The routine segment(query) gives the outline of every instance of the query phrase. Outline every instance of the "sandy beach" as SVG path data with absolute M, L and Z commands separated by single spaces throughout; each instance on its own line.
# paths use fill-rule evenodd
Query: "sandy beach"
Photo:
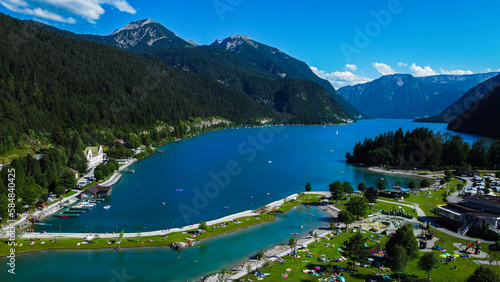
M 434 180 L 435 180 L 440 177 L 439 176 L 435 174 L 421 174 L 414 172 L 406 170 L 394 170 L 396 169 L 387 170 L 383 168 L 377 167 L 369 167 L 368 170 L 379 173 L 387 174 L 404 175 L 417 177 L 429 179 Z

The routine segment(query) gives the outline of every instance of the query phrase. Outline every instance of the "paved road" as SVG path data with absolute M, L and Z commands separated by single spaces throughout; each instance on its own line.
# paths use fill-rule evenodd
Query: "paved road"
M 459 192 L 461 191 L 456 191 L 447 197 L 448 201 L 449 202 L 454 203 L 458 203 L 462 201 L 462 198 L 459 197 Z M 472 185 L 473 182 L 471 177 L 462 177 L 460 178 L 466 180 L 466 184 L 464 186 L 464 190 L 468 190 L 466 189 L 473 186 Z
M 457 238 L 465 240 L 480 240 L 483 242 L 490 243 L 494 243 L 494 241 L 489 241 L 462 235 L 455 232 L 442 227 L 437 227 L 436 223 L 435 222 L 435 218 L 428 216 L 427 217 L 421 208 L 420 208 L 418 204 L 415 204 L 407 202 L 406 203 L 402 202 L 397 202 L 378 199 L 378 201 L 389 203 L 396 205 L 400 205 L 409 207 L 414 208 L 415 205 L 420 221 L 421 220 L 430 224 L 437 230 L 444 233 Z
M 80 199 L 76 198 L 81 194 L 82 191 L 80 191 L 75 194 L 66 198 L 65 198 L 61 201 L 53 204 L 48 207 L 47 207 L 42 210 L 38 210 L 31 214 L 33 215 L 42 218 L 46 217 L 54 213 L 55 213 L 61 209 L 62 205 L 66 204 L 70 205 L 74 203 Z M 2 227 L 5 231 L 9 227 L 9 230 L 11 230 L 10 226 L 17 226 L 25 224 L 29 215 L 23 214 L 20 219 L 19 219 L 15 222 L 8 225 L 2 226 Z

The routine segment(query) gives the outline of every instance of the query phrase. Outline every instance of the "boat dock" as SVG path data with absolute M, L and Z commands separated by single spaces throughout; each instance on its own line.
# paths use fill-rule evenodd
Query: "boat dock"
M 101 198 L 97 198 L 95 199 L 89 199 L 81 200 L 77 202 L 72 205 L 67 207 L 59 212 L 59 213 L 54 216 L 58 217 L 76 217 L 84 213 L 89 210 L 106 200 Z

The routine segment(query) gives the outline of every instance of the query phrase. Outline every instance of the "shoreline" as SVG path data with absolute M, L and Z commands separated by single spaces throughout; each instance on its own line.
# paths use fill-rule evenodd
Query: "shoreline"
M 378 167 L 367 167 L 366 169 L 373 172 L 385 174 L 401 175 L 408 176 L 423 178 L 435 181 L 439 178 L 437 175 L 429 174 L 420 174 L 405 170 L 400 170 L 394 169 L 388 170 Z
M 55 238 L 66 239 L 75 239 L 79 240 L 91 234 L 102 239 L 118 239 L 119 234 L 105 233 L 52 233 L 27 232 L 22 234 L 19 239 L 35 238 L 42 239 L 51 239 Z M 141 236 L 142 240 L 147 240 L 148 237 L 161 236 L 173 233 L 179 233 L 197 230 L 199 226 L 198 222 L 197 224 L 189 225 L 179 228 L 167 229 L 145 232 L 141 232 Z M 223 222 L 232 221 L 238 219 L 256 216 L 265 216 L 265 214 L 257 213 L 253 210 L 233 214 L 212 220 L 206 222 L 207 226 L 213 226 Z M 106 249 L 116 247 L 113 245 L 105 245 L 94 248 L 87 248 L 83 247 L 79 248 L 75 247 L 65 248 L 50 248 L 46 249 L 21 252 L 23 254 L 45 251 L 58 250 L 91 250 Z M 281 200 L 275 201 L 264 206 L 270 208 L 279 207 L 285 202 L 285 198 L 288 201 L 300 195 L 296 193 L 286 197 Z M 168 246 L 171 244 L 166 243 L 161 245 L 149 245 L 126 247 L 125 248 L 160 247 Z M 317 192 L 305 192 L 304 195 L 310 195 L 323 196 L 330 193 L 319 191 Z M 246 228 L 264 223 L 269 221 L 261 221 L 259 223 L 236 229 L 228 232 L 229 233 L 235 232 Z M 137 232 L 132 233 L 123 233 L 123 238 L 137 238 Z M 219 234 L 200 239 L 203 240 L 216 237 L 227 233 Z M 299 205 L 304 203 L 301 201 Z M 321 202 L 316 203 L 320 204 Z
M 36 211 L 30 214 L 37 216 L 42 220 L 55 214 L 64 209 L 61 204 L 66 204 L 71 205 L 79 201 L 78 197 L 84 190 L 78 190 L 77 193 L 65 198 L 58 202 L 45 208 L 46 209 Z M 112 175 L 109 179 L 102 183 L 97 183 L 96 185 L 108 186 L 112 186 L 116 184 L 121 180 L 122 176 L 121 172 L 138 161 L 134 158 L 130 163 L 119 168 L 117 172 Z M 28 221 L 28 215 L 22 215 L 16 222 L 9 224 L 15 227 L 20 226 L 21 229 L 25 229 L 36 224 Z M 2 229 L 4 229 L 10 225 L 4 225 L 0 227 Z
M 50 233 L 31 232 L 29 233 L 23 233 L 22 239 L 23 238 L 31 237 L 36 235 L 39 238 L 78 238 L 78 239 L 86 236 L 90 233 L 58 233 L 60 232 Z M 249 210 L 247 211 L 239 212 L 211 220 L 206 221 L 207 226 L 218 224 L 219 222 L 230 221 L 246 217 L 262 215 L 254 210 Z M 199 223 L 188 225 L 181 227 L 167 229 L 167 232 L 165 229 L 141 232 L 143 237 L 152 236 L 163 235 L 171 233 L 189 231 L 189 230 L 198 229 Z M 285 201 L 289 201 L 300 195 L 297 192 L 282 199 L 270 203 L 263 206 L 270 208 L 279 208 Z M 330 192 L 322 191 L 318 191 L 314 192 L 304 192 L 304 195 L 317 195 L 326 196 L 330 194 Z M 92 233 L 102 238 L 115 238 L 118 234 Z M 128 232 L 124 234 L 123 238 L 133 238 L 137 237 L 137 232 Z

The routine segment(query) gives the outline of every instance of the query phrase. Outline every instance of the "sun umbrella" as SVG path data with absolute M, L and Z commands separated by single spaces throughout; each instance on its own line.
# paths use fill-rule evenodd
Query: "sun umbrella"
M 446 253 L 443 254 L 446 256 L 452 256 L 450 254 L 446 252 Z
M 443 258 L 447 256 L 443 254 L 441 254 L 440 257 L 444 257 Z
M 459 257 L 459 255 L 457 254 L 453 254 L 454 257 Z
M 372 258 L 367 258 L 368 261 L 374 261 L 374 259 Z
M 320 267 L 318 266 L 315 267 L 316 270 L 320 270 Z

